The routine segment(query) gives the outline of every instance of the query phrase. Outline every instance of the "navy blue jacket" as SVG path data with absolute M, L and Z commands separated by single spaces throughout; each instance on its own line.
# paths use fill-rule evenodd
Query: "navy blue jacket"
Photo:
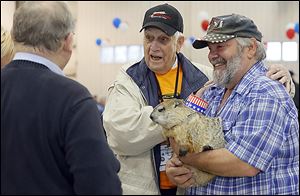
M 49 70 L 46 66 L 28 61 L 14 60 L 1 71 L 1 194 L 79 194 L 122 194 L 121 183 L 117 174 L 120 168 L 120 164 L 107 144 L 103 131 L 100 115 L 95 102 L 87 89 L 75 81 L 59 75 Z

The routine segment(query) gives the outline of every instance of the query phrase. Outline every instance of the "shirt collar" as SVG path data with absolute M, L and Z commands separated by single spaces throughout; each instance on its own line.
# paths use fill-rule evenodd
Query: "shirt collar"
M 235 88 L 236 93 L 242 94 L 246 93 L 247 89 L 249 89 L 249 87 L 254 80 L 256 80 L 258 75 L 263 75 L 266 73 L 267 69 L 263 63 L 262 61 L 258 61 L 253 65 L 243 77 L 241 81 L 239 83 Z
M 257 78 L 257 75 L 261 75 L 266 73 L 267 69 L 267 68 L 263 63 L 262 61 L 259 61 L 254 64 L 242 78 L 241 80 L 233 90 L 235 92 L 239 94 L 243 94 L 246 93 L 246 90 L 249 89 L 249 84 Z M 211 89 L 214 89 L 215 95 L 219 95 L 222 94 L 225 88 L 221 86 L 215 84 L 213 85 L 212 85 Z
M 175 59 L 176 58 L 174 63 L 171 69 L 175 69 L 177 67 L 178 63 L 177 55 L 175 55 Z
M 49 69 L 55 73 L 60 75 L 65 76 L 65 75 L 61 69 L 60 69 L 58 65 L 47 59 L 38 55 L 30 53 L 22 52 L 17 52 L 14 57 L 13 60 L 24 60 L 31 61 L 37 63 L 42 64 L 49 68 Z

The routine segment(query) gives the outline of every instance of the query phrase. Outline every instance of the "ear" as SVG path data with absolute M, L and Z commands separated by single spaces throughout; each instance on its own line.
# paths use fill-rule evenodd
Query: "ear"
M 177 41 L 176 46 L 176 52 L 179 53 L 184 43 L 184 36 L 180 36 Z
M 251 43 L 249 47 L 248 46 L 249 50 L 247 56 L 250 60 L 251 59 L 255 56 L 257 48 L 256 39 L 255 38 L 251 38 Z
M 63 43 L 63 49 L 67 51 L 72 51 L 73 45 L 73 33 L 69 33 L 66 37 Z

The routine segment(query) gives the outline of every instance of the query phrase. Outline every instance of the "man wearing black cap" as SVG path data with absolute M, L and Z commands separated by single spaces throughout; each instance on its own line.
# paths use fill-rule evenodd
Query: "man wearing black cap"
M 239 194 L 262 195 L 271 195 L 286 194 L 299 195 L 299 134 L 298 113 L 292 99 L 285 90 L 283 85 L 266 77 L 267 70 L 262 61 L 266 56 L 262 40 L 262 35 L 252 20 L 244 16 L 234 14 L 215 17 L 211 20 L 207 35 L 193 43 L 194 48 L 199 49 L 209 46 L 209 59 L 214 68 L 213 76 L 214 84 L 201 97 L 210 103 L 206 111 L 207 116 L 221 117 L 223 121 L 223 130 L 227 144 L 225 148 L 189 154 L 179 159 L 176 155 L 166 164 L 167 175 L 171 181 L 181 187 L 188 187 L 193 186 L 194 181 L 189 170 L 182 166 L 182 162 L 218 176 L 206 186 L 188 188 L 186 193 L 199 195 L 210 194 L 234 195 Z M 171 145 L 178 155 L 177 145 L 172 139 Z
M 103 115 L 103 122 L 107 135 L 108 141 L 121 163 L 121 170 L 119 174 L 122 184 L 124 194 L 175 194 L 177 187 L 170 183 L 165 173 L 165 167 L 166 161 L 170 158 L 172 151 L 165 141 L 162 135 L 162 128 L 150 120 L 150 115 L 156 105 L 165 99 L 174 97 L 184 99 L 201 88 L 207 80 L 212 78 L 212 68 L 207 66 L 191 63 L 180 51 L 184 41 L 183 30 L 184 26 L 182 17 L 178 10 L 169 4 L 164 4 L 155 6 L 146 11 L 141 31 L 144 30 L 144 57 L 141 61 L 129 66 L 127 65 L 122 68 L 113 86 L 110 88 L 105 109 Z
M 108 141 L 121 163 L 120 177 L 124 194 L 150 194 L 154 195 L 161 194 L 163 195 L 176 194 L 176 186 L 170 183 L 165 173 L 165 164 L 172 154 L 171 148 L 167 144 L 162 134 L 162 128 L 150 119 L 150 115 L 156 105 L 165 99 L 174 97 L 184 99 L 201 88 L 209 79 L 206 75 L 211 75 L 211 67 L 191 63 L 180 51 L 184 42 L 183 31 L 183 18 L 176 8 L 168 4 L 161 4 L 150 9 L 146 12 L 141 30 L 144 30 L 144 58 L 139 62 L 128 67 L 123 67 L 122 70 L 110 91 L 103 116 L 105 129 L 107 133 Z

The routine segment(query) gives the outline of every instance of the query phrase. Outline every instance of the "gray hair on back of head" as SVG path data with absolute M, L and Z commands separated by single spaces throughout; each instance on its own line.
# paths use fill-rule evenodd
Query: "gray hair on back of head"
M 69 9 L 66 3 L 57 1 L 49 2 L 26 1 L 22 6 L 17 9 L 14 15 L 12 32 L 12 36 L 15 42 L 20 43 L 26 46 L 37 48 L 41 50 L 46 49 L 54 52 L 58 50 L 61 46 L 61 40 L 66 38 L 68 34 L 74 31 L 75 27 L 75 22 Z
M 266 57 L 266 53 L 263 43 L 260 42 L 256 40 L 257 49 L 256 50 L 255 56 L 256 60 L 261 61 L 265 59 Z M 250 38 L 246 38 L 239 37 L 235 38 L 240 46 L 243 48 L 247 46 L 250 46 L 251 43 L 251 39 Z

